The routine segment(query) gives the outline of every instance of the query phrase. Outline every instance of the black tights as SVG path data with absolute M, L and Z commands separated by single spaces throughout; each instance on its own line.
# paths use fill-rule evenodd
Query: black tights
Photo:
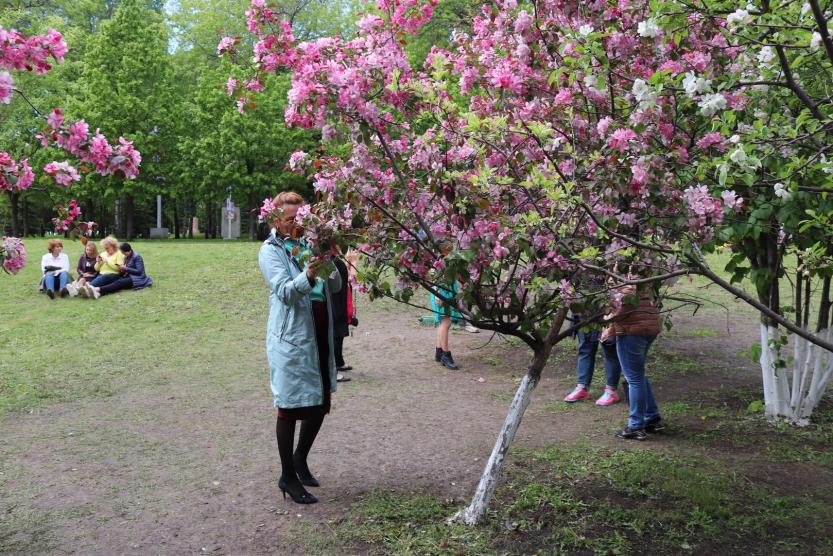
M 302 420 L 299 438 L 297 446 L 293 454 L 293 449 L 295 430 L 295 420 L 276 419 L 276 435 L 282 469 L 281 478 L 288 483 L 298 482 L 299 473 L 303 476 L 311 476 L 307 463 L 307 458 L 323 422 L 324 414 L 314 418 Z

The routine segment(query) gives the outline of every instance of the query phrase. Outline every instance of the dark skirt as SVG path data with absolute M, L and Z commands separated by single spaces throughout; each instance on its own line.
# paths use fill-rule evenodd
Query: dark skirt
M 327 306 L 325 302 L 312 301 L 312 305 L 319 360 L 319 371 L 322 379 L 324 403 L 320 405 L 296 408 L 278 408 L 278 418 L 285 420 L 303 420 L 320 418 L 329 413 L 331 406 L 331 384 L 328 364 L 329 358 L 329 347 Z

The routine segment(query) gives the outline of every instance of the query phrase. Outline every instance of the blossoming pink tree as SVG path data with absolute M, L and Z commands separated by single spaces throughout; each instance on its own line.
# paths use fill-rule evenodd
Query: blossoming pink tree
M 674 15 L 660 21 L 647 2 L 589 3 L 541 0 L 519 7 L 515 0 L 487 3 L 469 31 L 457 33 L 451 50 L 433 49 L 422 68 L 410 67 L 402 45 L 431 15 L 435 0 L 377 0 L 377 13 L 361 18 L 356 39 L 329 38 L 297 44 L 291 30 L 263 0 L 254 0 L 247 14 L 250 31 L 256 35 L 255 57 L 260 73 L 291 69 L 293 82 L 285 117 L 287 124 L 320 129 L 323 144 L 318 153 L 294 155 L 291 164 L 312 173 L 320 201 L 311 209 L 330 238 L 337 229 L 356 242 L 371 262 L 358 278 L 373 296 L 389 295 L 407 303 L 417 287 L 434 292 L 455 281 L 458 285 L 457 308 L 479 327 L 521 338 L 534 352 L 470 506 L 458 516 L 470 524 L 480 520 L 493 493 L 500 468 L 552 348 L 572 331 L 564 325 L 567 309 L 597 320 L 607 297 L 606 280 L 649 287 L 684 273 L 702 273 L 734 292 L 738 292 L 709 269 L 702 256 L 724 224 L 743 217 L 751 200 L 742 180 L 720 179 L 732 174 L 732 167 L 708 168 L 708 162 L 734 156 L 734 164 L 754 163 L 737 152 L 731 124 L 746 108 L 759 85 L 741 79 L 754 63 L 740 46 L 726 40 L 726 19 L 663 4 Z M 257 75 L 245 84 L 229 83 L 229 92 L 245 110 L 257 88 Z M 788 327 L 799 328 L 771 310 L 767 315 Z M 221 51 L 234 51 L 235 38 L 221 42 Z M 826 342 L 804 330 L 803 335 L 820 346 Z M 764 312 L 768 308 L 747 295 L 744 299 Z M 394 286 L 385 279 L 392 272 L 399 280 Z
M 378 13 L 361 18 L 356 39 L 328 38 L 297 44 L 290 28 L 263 0 L 254 0 L 247 14 L 249 29 L 256 35 L 255 58 L 261 73 L 290 68 L 293 81 L 285 117 L 287 124 L 320 129 L 324 145 L 308 164 L 300 153 L 291 162 L 312 172 L 320 202 L 312 209 L 324 229 L 339 230 L 372 261 L 358 277 L 373 296 L 389 295 L 407 303 L 418 287 L 434 292 L 455 281 L 459 286 L 458 309 L 478 327 L 521 338 L 534 352 L 470 506 L 458 516 L 471 524 L 483 518 L 503 461 L 553 347 L 573 331 L 564 322 L 569 309 L 591 321 L 603 315 L 607 279 L 648 287 L 688 272 L 677 257 L 680 247 L 707 244 L 727 211 L 739 210 L 744 202 L 732 191 L 713 196 L 691 173 L 691 158 L 719 152 L 724 142 L 712 134 L 709 123 L 720 109 L 744 101 L 737 95 L 713 93 L 686 97 L 691 73 L 722 72 L 735 56 L 709 21 L 693 20 L 685 37 L 666 37 L 649 18 L 646 4 L 593 2 L 588 5 L 549 0 L 532 2 L 533 10 L 519 8 L 514 0 L 485 5 L 469 33 L 457 33 L 452 51 L 432 50 L 421 69 L 410 67 L 402 45 L 430 17 L 436 0 L 377 0 Z M 257 75 L 246 85 L 228 84 L 240 107 L 249 105 Z M 221 43 L 222 51 L 234 50 L 234 39 Z M 399 280 L 394 286 L 385 279 L 391 271 Z
M 94 172 L 104 175 L 119 174 L 130 180 L 138 175 L 141 156 L 130 141 L 120 138 L 119 145 L 112 146 L 98 130 L 91 134 L 88 124 L 83 120 L 67 124 L 60 108 L 56 108 L 46 117 L 43 131 L 37 136 L 43 146 L 60 148 L 81 163 L 77 168 L 67 161 L 49 163 L 43 167 L 44 174 L 51 177 L 56 184 L 68 188 L 81 177 L 79 172 Z M 17 89 L 11 71 L 27 71 L 42 74 L 50 71 L 52 62 L 62 62 L 68 49 L 59 31 L 52 29 L 47 34 L 27 37 L 12 29 L 8 30 L 0 27 L 0 103 L 9 104 L 16 92 L 24 102 L 29 102 L 24 92 Z M 26 159 L 16 159 L 8 152 L 0 151 L 0 191 L 21 191 L 30 188 L 35 180 L 35 174 Z M 7 272 L 15 273 L 24 267 L 26 253 L 22 242 L 15 238 L 4 238 L 0 256 L 4 261 L 3 267 Z M 81 214 L 76 202 L 72 199 L 67 207 L 57 206 L 59 216 L 52 220 L 58 232 L 67 231 Z M 83 230 L 92 230 L 91 223 L 84 223 Z M 34 111 L 40 113 L 37 107 L 31 106 Z

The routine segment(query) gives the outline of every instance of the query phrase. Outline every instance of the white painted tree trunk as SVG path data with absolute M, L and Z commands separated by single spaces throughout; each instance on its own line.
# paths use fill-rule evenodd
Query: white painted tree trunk
M 833 353 L 817 346 L 800 337 L 793 337 L 794 346 L 794 358 L 791 376 L 789 378 L 787 366 L 778 366 L 779 356 L 778 350 L 773 347 L 779 343 L 782 333 L 775 327 L 761 324 L 761 353 L 760 362 L 762 373 L 766 415 L 771 419 L 784 419 L 796 425 L 806 425 L 813 411 L 820 401 L 833 375 Z M 830 342 L 833 330 L 825 330 L 816 335 Z
M 485 515 L 492 497 L 496 489 L 499 477 L 507 452 L 515 437 L 525 411 L 530 403 L 533 392 L 540 378 L 540 369 L 536 374 L 531 369 L 524 376 L 517 390 L 502 428 L 484 470 L 470 505 L 453 516 L 449 521 L 461 521 L 470 525 L 475 525 L 481 522 Z

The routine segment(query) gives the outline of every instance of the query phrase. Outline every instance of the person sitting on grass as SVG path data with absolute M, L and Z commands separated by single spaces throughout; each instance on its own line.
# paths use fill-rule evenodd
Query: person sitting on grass
M 55 299 L 57 293 L 64 298 L 69 293 L 66 288 L 69 281 L 69 270 L 70 266 L 69 259 L 66 253 L 63 253 L 63 245 L 61 239 L 50 239 L 47 244 L 47 253 L 43 255 L 41 262 L 43 277 L 41 283 L 41 287 L 51 299 Z
M 118 241 L 113 236 L 108 236 L 100 241 L 101 252 L 97 258 L 95 269 L 100 275 L 85 284 L 84 288 L 78 290 L 81 297 L 93 297 L 94 293 L 94 288 L 99 288 L 117 281 L 121 276 L 120 266 L 124 264 L 125 256 L 118 249 Z
M 67 289 L 71 297 L 77 296 L 81 288 L 85 286 L 87 282 L 91 281 L 99 275 L 95 268 L 98 256 L 98 250 L 95 242 L 86 242 L 84 253 L 79 258 L 76 268 L 79 277 L 73 282 L 67 285 Z
M 102 295 L 104 295 L 127 289 L 139 290 L 152 285 L 152 280 L 146 273 L 142 256 L 134 251 L 129 243 L 125 242 L 118 247 L 120 251 L 124 256 L 124 264 L 118 266 L 120 274 L 118 279 L 107 284 L 98 287 L 90 285 L 85 286 L 89 297 L 97 299 Z

